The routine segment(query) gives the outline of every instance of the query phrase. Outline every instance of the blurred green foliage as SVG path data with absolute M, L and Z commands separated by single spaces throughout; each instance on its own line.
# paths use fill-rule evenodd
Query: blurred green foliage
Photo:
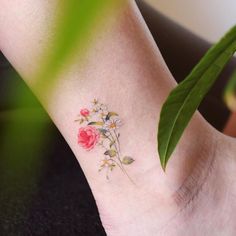
M 50 129 L 48 129 L 49 119 L 45 112 L 38 106 L 34 107 L 25 105 L 33 103 L 34 97 L 20 86 L 14 88 L 14 93 L 9 99 L 15 103 L 10 105 L 15 109 L 4 111 L 0 111 L 0 121 L 2 137 L 0 147 L 0 174 L 1 182 L 0 189 L 1 193 L 10 188 L 9 199 L 14 198 L 17 202 L 19 199 L 19 195 L 23 196 L 24 201 L 29 201 L 31 195 L 28 187 L 26 192 L 22 193 L 17 186 L 27 185 L 32 186 L 30 183 L 34 182 L 40 175 L 39 165 L 43 160 L 44 154 L 42 151 L 50 138 Z M 96 32 L 102 29 L 102 22 L 106 21 L 106 16 L 119 8 L 119 5 L 122 4 L 122 0 L 70 0 L 62 1 L 58 0 L 58 6 L 56 20 L 55 22 L 50 22 L 51 28 L 56 30 L 52 34 L 54 37 L 50 39 L 41 60 L 42 64 L 39 66 L 39 70 L 36 74 L 35 92 L 44 95 L 50 94 L 61 70 L 66 69 L 74 58 L 82 58 L 93 38 L 96 37 Z M 9 72 L 8 77 L 16 76 L 10 79 L 17 79 L 17 76 Z M 9 218 L 14 216 L 15 212 L 9 212 Z M 7 209 L 3 209 L 1 204 L 0 205 L 0 210 L 8 212 Z M 0 202 L 2 203 L 1 197 Z
M 119 8 L 123 1 L 121 0 L 70 0 L 65 1 L 61 1 L 58 8 L 56 22 L 52 24 L 52 28 L 55 25 L 56 30 L 53 37 L 48 44 L 48 46 L 43 54 L 42 63 L 36 76 L 37 78 L 37 84 L 34 86 L 39 93 L 50 93 L 50 87 L 51 90 L 59 72 L 65 69 L 72 64 L 70 63 L 76 55 L 76 59 L 83 58 L 91 42 L 96 36 L 96 32 L 102 29 L 102 23 L 107 17 L 112 16 L 112 13 Z
M 236 112 L 236 70 L 232 75 L 225 89 L 224 94 L 224 100 L 227 106 L 232 112 Z

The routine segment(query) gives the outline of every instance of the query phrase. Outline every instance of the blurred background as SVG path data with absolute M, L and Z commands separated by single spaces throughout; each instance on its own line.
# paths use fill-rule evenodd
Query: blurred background
M 218 0 L 197 0 L 199 1 L 191 0 L 173 0 L 169 1 L 163 0 L 147 0 L 149 3 L 161 12 L 168 16 L 172 19 L 184 26 L 205 39 L 211 42 L 217 40 L 231 27 L 235 24 L 235 18 L 236 0 L 224 0 L 226 1 Z

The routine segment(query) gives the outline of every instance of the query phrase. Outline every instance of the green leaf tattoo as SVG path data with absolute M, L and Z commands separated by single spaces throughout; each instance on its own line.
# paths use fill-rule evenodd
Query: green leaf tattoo
M 106 155 L 107 155 L 111 157 L 115 157 L 117 154 L 116 150 L 108 150 L 103 154 Z
M 125 156 L 122 161 L 123 164 L 128 165 L 132 164 L 134 161 L 135 160 L 131 157 L 127 156 Z

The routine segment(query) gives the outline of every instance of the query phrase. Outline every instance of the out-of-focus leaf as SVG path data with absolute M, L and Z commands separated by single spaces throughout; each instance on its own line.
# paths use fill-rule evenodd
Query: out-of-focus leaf
M 51 32 L 55 36 L 49 41 L 42 59 L 42 65 L 37 73 L 36 78 L 37 83 L 34 86 L 39 93 L 49 93 L 60 71 L 66 69 L 75 56 L 78 58 L 82 58 L 86 52 L 89 44 L 95 36 L 95 33 L 102 29 L 102 24 L 109 10 L 111 15 L 112 9 L 114 10 L 124 1 L 98 0 L 67 0 L 65 1 L 60 1 L 58 5 L 58 16 L 55 23 L 56 27 L 50 27 L 56 32 Z
M 232 112 L 236 112 L 236 71 L 235 71 L 229 81 L 229 82 L 226 87 L 224 93 L 224 100 L 227 106 Z
M 35 123 L 37 127 L 39 124 L 40 126 L 46 124 L 50 123 L 49 117 L 47 116 L 45 112 L 42 108 L 36 108 L 38 107 L 34 108 L 26 108 L 16 109 L 1 111 L 0 114 L 0 122 L 4 122 L 14 118 L 14 122 L 18 123 L 26 123 L 24 124 L 31 123 Z
M 47 151 L 51 148 L 52 133 L 50 127 L 50 119 L 33 95 L 27 86 L 23 82 L 19 76 L 9 65 L 1 71 L 1 85 L 3 85 L 0 103 L 0 190 L 2 198 L 8 196 L 0 202 L 1 214 L 12 220 L 15 217 L 17 208 L 22 218 L 28 216 L 28 211 L 27 206 L 29 206 L 37 187 L 37 184 L 40 177 L 44 172 L 48 155 L 45 155 Z M 17 226 L 13 226 L 12 230 L 24 235 L 24 233 L 17 229 Z M 7 65 L 7 60 L 5 64 Z

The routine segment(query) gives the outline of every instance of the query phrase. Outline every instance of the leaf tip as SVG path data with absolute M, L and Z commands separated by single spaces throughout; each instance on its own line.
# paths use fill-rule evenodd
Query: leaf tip
M 167 163 L 163 162 L 161 162 L 161 166 L 163 171 L 166 172 L 166 169 Z
M 163 171 L 166 172 L 167 160 L 168 160 L 164 154 L 160 151 L 160 147 L 158 147 L 158 151 L 160 163 Z

